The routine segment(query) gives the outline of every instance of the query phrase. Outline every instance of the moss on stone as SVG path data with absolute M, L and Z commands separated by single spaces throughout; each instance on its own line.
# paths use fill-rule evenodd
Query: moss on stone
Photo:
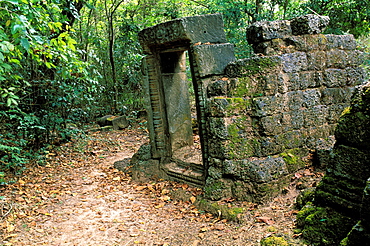
M 231 140 L 230 140 L 227 145 L 227 152 L 228 158 L 233 159 L 245 159 L 254 155 L 256 146 L 258 146 L 258 141 L 251 139 L 235 138 Z
M 255 193 L 253 197 L 253 202 L 262 203 L 264 203 L 274 197 L 280 194 L 284 187 L 285 187 L 289 184 L 291 176 L 290 175 L 286 175 L 286 176 L 279 177 L 278 179 L 271 181 L 267 183 L 256 184 L 255 187 Z
M 306 241 L 307 240 L 310 245 L 338 245 L 344 237 L 346 237 L 347 233 L 355 222 L 354 220 L 330 208 L 326 207 L 317 207 L 312 205 L 312 203 L 308 203 L 297 215 L 297 226 L 302 228 L 302 234 Z
M 283 237 L 279 237 L 271 236 L 273 237 L 268 237 L 261 240 L 260 245 L 263 246 L 288 246 L 289 244 Z
M 293 149 L 288 149 L 281 153 L 280 156 L 283 157 L 284 160 L 287 166 L 288 172 L 294 172 L 301 168 L 302 168 L 305 166 L 305 162 L 301 159 L 305 156 L 307 156 L 307 150 L 305 150 L 301 148 L 295 148 Z
M 216 217 L 229 220 L 230 221 L 234 221 L 241 222 L 242 220 L 242 216 L 241 216 L 245 210 L 243 207 L 230 207 L 227 205 L 219 204 L 218 202 L 214 202 L 204 199 L 202 199 L 194 205 L 198 207 L 198 209 L 212 214 Z
M 257 57 L 255 58 L 249 59 L 244 65 L 242 68 L 242 71 L 247 73 L 249 75 L 254 75 L 259 73 L 268 71 L 275 67 L 278 63 L 274 57 Z
M 312 202 L 314 198 L 316 189 L 315 187 L 309 187 L 309 188 L 302 190 L 299 195 L 298 195 L 296 199 L 296 203 L 295 205 L 297 209 L 300 209 L 304 207 L 308 202 Z
M 222 198 L 228 194 L 224 194 L 227 193 L 228 193 L 228 188 L 226 184 L 220 180 L 216 180 L 209 178 L 208 178 L 205 186 L 204 187 L 204 194 L 206 198 L 213 200 L 218 200 Z
M 246 117 L 241 117 L 233 123 L 227 126 L 227 128 L 229 139 L 227 145 L 227 149 L 228 157 L 232 159 L 245 159 L 252 156 L 256 154 L 256 149 L 258 149 L 260 144 L 259 145 L 258 139 L 254 138 L 248 138 L 244 135 L 247 132 L 246 125 L 250 124 Z
M 239 97 L 243 97 L 248 96 L 250 95 L 251 87 L 251 82 L 249 77 L 241 77 L 243 78 L 239 78 L 239 82 L 237 87 L 236 87 L 232 93 L 233 96 Z
M 262 75 L 263 75 L 269 72 L 273 69 L 279 64 L 275 57 L 269 57 L 256 57 L 249 59 L 244 60 L 240 64 L 240 71 L 241 77 L 239 78 L 239 82 L 237 86 L 232 93 L 233 96 L 242 97 L 248 97 L 261 96 L 265 93 L 260 87 L 260 91 L 254 80 L 264 79 Z M 258 78 L 259 75 L 263 78 Z
M 360 220 L 353 226 L 351 230 L 345 238 L 340 242 L 340 246 L 350 246 L 365 245 L 369 245 L 370 234 L 368 226 L 368 223 Z

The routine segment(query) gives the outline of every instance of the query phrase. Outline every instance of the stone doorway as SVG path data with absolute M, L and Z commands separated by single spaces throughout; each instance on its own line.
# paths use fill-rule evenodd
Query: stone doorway
M 166 112 L 167 127 L 169 136 L 170 154 L 170 161 L 163 166 L 169 174 L 180 174 L 183 176 L 195 176 L 204 179 L 204 168 L 202 158 L 202 154 L 199 131 L 195 130 L 199 128 L 197 120 L 196 99 L 193 80 L 194 76 L 190 65 L 188 47 L 178 47 L 180 48 L 165 50 L 159 52 L 160 64 L 160 75 L 162 84 L 165 108 Z
M 198 186 L 203 187 L 207 176 L 208 168 L 207 164 L 208 160 L 206 116 L 207 86 L 202 78 L 214 74 L 215 68 L 219 74 L 230 61 L 226 58 L 222 67 L 213 65 L 215 58 L 207 49 L 220 50 L 218 45 L 204 47 L 199 44 L 221 44 L 226 42 L 221 14 L 188 17 L 167 22 L 145 29 L 139 33 L 139 39 L 146 56 L 143 61 L 143 73 L 147 96 L 148 127 L 150 139 L 150 150 L 146 150 L 149 154 L 137 154 L 142 157 L 151 157 L 144 160 L 132 161 L 137 168 L 153 176 L 185 182 Z M 195 107 L 191 105 L 189 97 L 189 86 L 194 91 Z M 193 122 L 197 119 L 198 136 L 193 134 Z M 227 45 L 228 51 L 232 54 L 231 59 L 235 59 L 230 45 Z M 191 71 L 191 80 L 187 74 L 187 66 Z M 209 66 L 203 66 L 204 61 L 211 61 Z
M 187 50 L 181 50 L 181 51 L 160 53 L 161 72 L 166 108 L 167 119 L 171 145 L 172 156 L 173 158 L 183 162 L 202 165 L 202 153 L 199 138 L 198 125 L 193 81 L 191 72 L 187 73 L 190 69 L 190 64 Z

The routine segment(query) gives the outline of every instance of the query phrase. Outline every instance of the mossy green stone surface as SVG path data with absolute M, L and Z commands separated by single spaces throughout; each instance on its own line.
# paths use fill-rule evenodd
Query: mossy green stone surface
M 330 208 L 326 207 L 316 207 L 311 204 L 313 203 L 308 203 L 297 215 L 297 227 L 302 228 L 301 232 L 305 239 L 312 245 L 338 245 L 352 227 L 355 222 L 355 220 L 336 211 Z
M 273 236 L 271 237 L 265 238 L 261 240 L 260 245 L 263 246 L 289 246 L 288 242 L 282 237 L 277 237 Z

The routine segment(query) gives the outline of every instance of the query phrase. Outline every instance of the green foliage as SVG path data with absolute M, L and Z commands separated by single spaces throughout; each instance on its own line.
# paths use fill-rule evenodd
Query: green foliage
M 5 173 L 4 172 L 0 172 L 0 186 L 3 185 L 7 184 L 6 183 L 6 180 L 4 179 L 5 175 Z M 0 196 L 0 200 L 3 199 L 3 196 Z
M 67 120 L 81 120 L 86 115 L 72 115 L 78 109 L 83 109 L 91 105 L 94 93 L 99 93 L 96 80 L 91 77 L 88 64 L 80 60 L 79 53 L 75 46 L 77 42 L 71 35 L 75 32 L 69 24 L 73 22 L 66 16 L 71 12 L 64 7 L 74 6 L 72 2 L 51 0 L 47 1 L 29 0 L 1 0 L 0 5 L 0 122 L 0 170 L 20 171 L 23 164 L 34 157 L 32 150 L 52 142 L 53 134 L 59 139 L 67 138 L 65 131 Z
M 322 0 L 311 0 L 301 6 L 302 10 L 301 14 L 311 13 L 317 13 L 321 15 L 326 15 L 330 17 L 330 23 L 326 31 L 327 33 L 340 34 L 350 33 L 357 37 L 368 34 L 370 30 L 370 6 L 367 0 L 355 0 L 351 1 L 335 0 L 330 1 Z
M 358 36 L 357 42 L 359 47 L 358 48 L 365 54 L 363 66 L 367 71 L 369 75 L 370 73 L 370 34 L 368 31 L 367 34 L 363 35 L 362 34 L 359 38 Z

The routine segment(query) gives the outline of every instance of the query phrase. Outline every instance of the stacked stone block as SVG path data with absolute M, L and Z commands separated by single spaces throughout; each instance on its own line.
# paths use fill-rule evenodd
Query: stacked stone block
M 368 245 L 370 237 L 369 215 L 370 167 L 370 150 L 369 146 L 370 128 L 370 113 L 369 109 L 370 101 L 370 83 L 368 82 L 356 88 L 352 101 L 351 106 L 345 110 L 340 118 L 335 132 L 336 142 L 328 160 L 327 170 L 326 174 L 316 189 L 314 196 L 313 204 L 307 204 L 300 212 L 298 218 L 298 223 L 302 229 L 302 232 L 309 241 L 317 241 L 324 242 L 320 245 Z M 321 219 L 312 215 L 323 210 L 330 211 L 334 211 L 335 217 L 330 217 L 325 214 L 325 219 L 331 220 L 326 227 L 326 232 L 336 231 L 336 234 L 328 233 L 323 233 L 320 221 L 312 221 L 311 218 Z M 334 220 L 336 223 L 329 223 Z M 352 223 L 345 222 L 350 220 Z
M 257 55 L 251 58 L 236 61 L 228 65 L 225 70 L 225 78 L 214 80 L 208 83 L 208 121 L 209 134 L 206 138 L 209 144 L 209 164 L 211 169 L 206 184 L 206 192 L 211 198 L 218 199 L 224 196 L 232 196 L 243 200 L 260 201 L 277 193 L 286 181 L 286 174 L 295 171 L 304 165 L 304 161 L 288 161 L 293 157 L 298 160 L 318 148 L 331 148 L 335 141 L 334 132 L 338 118 L 344 109 L 349 106 L 351 96 L 355 86 L 361 84 L 365 79 L 365 72 L 360 66 L 363 60 L 362 53 L 356 49 L 356 42 L 352 35 L 324 35 L 320 33 L 328 23 L 328 17 L 308 15 L 287 21 L 259 22 L 251 25 L 247 32 L 247 38 L 254 48 Z M 244 191 L 242 187 L 247 187 Z

